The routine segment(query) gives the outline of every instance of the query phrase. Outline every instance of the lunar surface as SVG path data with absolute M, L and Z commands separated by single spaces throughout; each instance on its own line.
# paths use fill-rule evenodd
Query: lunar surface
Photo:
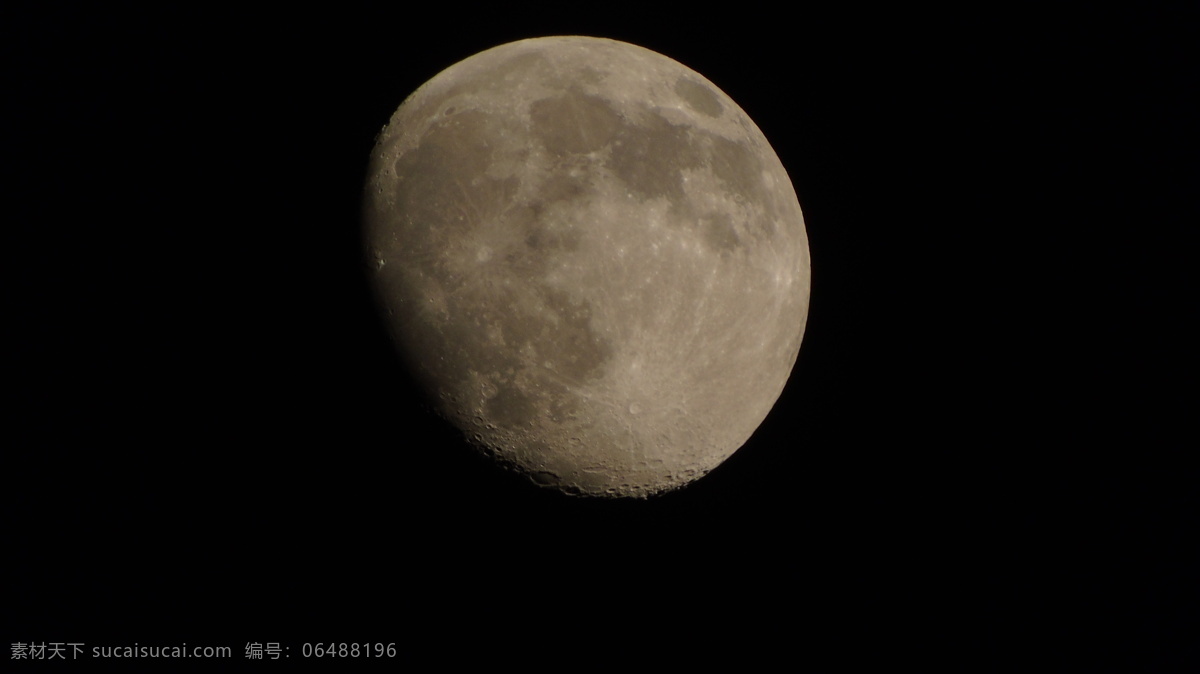
M 798 355 L 809 307 L 810 255 L 801 210 L 789 177 L 761 131 L 729 97 L 700 75 L 668 57 L 627 43 L 589 37 L 548 37 L 510 43 L 476 54 L 438 74 L 404 101 L 377 139 L 367 176 L 364 223 L 372 283 L 395 343 L 438 409 L 480 449 L 541 485 L 580 495 L 642 497 L 680 487 L 716 467 L 748 440 L 778 399 Z

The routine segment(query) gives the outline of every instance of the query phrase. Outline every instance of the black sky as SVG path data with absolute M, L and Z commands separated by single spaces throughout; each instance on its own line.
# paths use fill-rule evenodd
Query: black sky
M 380 639 L 405 643 L 414 658 L 440 639 L 471 641 L 482 657 L 506 659 L 513 643 L 576 657 L 614 656 L 646 638 L 713 645 L 738 655 L 787 652 L 790 663 L 818 668 L 949 659 L 974 671 L 1008 663 L 1132 663 L 1154 672 L 1194 655 L 1181 617 L 1195 614 L 1196 511 L 1195 222 L 1195 11 L 1046 13 L 805 10 L 731 18 L 689 9 L 542 14 L 448 9 L 421 21 L 399 7 L 382 13 L 333 10 L 254 15 L 200 11 L 2 10 L 8 266 L 10 419 L 3 518 L 9 542 L 9 640 L 287 640 Z M 785 393 L 758 433 L 722 467 L 690 488 L 646 502 L 585 502 L 540 491 L 483 463 L 426 412 L 404 379 L 368 300 L 358 237 L 359 194 L 374 136 L 410 91 L 452 63 L 503 41 L 552 34 L 584 34 L 626 40 L 661 52 L 704 74 L 742 106 L 763 130 L 791 175 L 805 213 L 813 260 L 812 304 L 804 346 Z

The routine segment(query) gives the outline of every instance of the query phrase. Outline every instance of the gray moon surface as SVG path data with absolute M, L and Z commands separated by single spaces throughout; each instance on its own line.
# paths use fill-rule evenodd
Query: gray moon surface
M 747 441 L 774 406 L 796 361 L 808 314 L 811 261 L 803 217 L 792 183 L 765 136 L 737 104 L 705 78 L 666 55 L 610 39 L 570 36 L 527 39 L 486 50 L 445 69 L 406 99 L 376 140 L 365 185 L 364 233 L 375 294 L 396 346 L 439 411 L 481 450 L 541 485 L 578 495 L 643 497 L 680 487 L 711 471 Z

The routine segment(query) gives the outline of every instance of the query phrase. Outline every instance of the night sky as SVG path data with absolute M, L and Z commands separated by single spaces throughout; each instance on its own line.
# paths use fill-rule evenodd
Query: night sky
M 1194 656 L 1197 552 L 1196 408 L 1196 231 L 1195 58 L 1196 12 L 1046 14 L 812 10 L 731 18 L 691 7 L 510 15 L 511 9 L 446 8 L 421 21 L 398 5 L 384 13 L 332 10 L 251 15 L 208 11 L 0 10 L 7 224 L 8 421 L 4 445 L 5 641 L 217 643 L 286 642 L 353 641 L 397 642 L 406 666 L 431 656 L 482 662 L 627 663 L 648 643 L 657 662 L 783 656 L 783 664 L 810 671 L 945 662 L 976 672 L 1037 664 L 1175 669 Z M 585 501 L 538 489 L 482 460 L 427 409 L 402 370 L 370 301 L 358 225 L 362 185 L 375 134 L 409 93 L 447 66 L 498 43 L 551 34 L 583 34 L 631 41 L 689 65 L 730 95 L 762 129 L 791 175 L 805 217 L 814 266 L 806 338 L 785 392 L 756 435 L 716 471 L 686 489 L 646 501 Z

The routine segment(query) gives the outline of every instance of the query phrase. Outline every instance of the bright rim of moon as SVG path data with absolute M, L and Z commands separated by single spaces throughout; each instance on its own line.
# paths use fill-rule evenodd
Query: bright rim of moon
M 716 467 L 749 439 L 781 394 L 800 348 L 809 304 L 810 258 L 802 213 L 787 173 L 760 130 L 731 99 L 705 78 L 670 58 L 631 44 L 591 37 L 546 37 L 510 43 L 481 52 L 442 71 L 404 101 L 379 136 L 371 158 L 366 187 L 364 222 L 374 288 L 394 341 L 441 413 L 485 452 L 544 486 L 579 495 L 643 497 L 685 485 Z

